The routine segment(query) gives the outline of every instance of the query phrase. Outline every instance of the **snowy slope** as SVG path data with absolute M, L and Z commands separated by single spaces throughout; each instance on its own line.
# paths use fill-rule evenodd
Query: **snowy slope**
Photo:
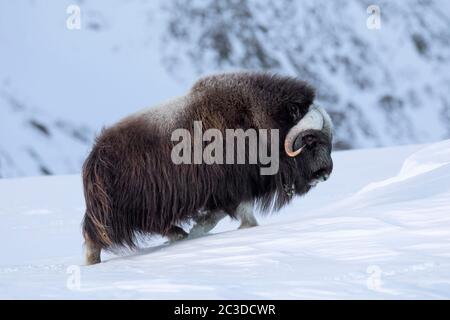
M 364 0 L 338 1 L 246 0 L 201 1 L 173 0 L 138 1 L 112 0 L 0 1 L 0 131 L 0 176 L 5 177 L 39 175 L 44 173 L 63 174 L 78 172 L 90 145 L 52 128 L 53 138 L 42 143 L 42 132 L 29 128 L 29 116 L 18 114 L 11 108 L 10 101 L 18 101 L 41 122 L 53 127 L 55 121 L 69 123 L 70 127 L 82 128 L 90 142 L 101 128 L 134 111 L 183 94 L 202 73 L 241 69 L 268 70 L 301 77 L 309 81 L 317 88 L 318 100 L 332 115 L 336 127 L 335 144 L 340 149 L 430 142 L 450 138 L 450 100 L 448 92 L 450 85 L 450 2 L 445 0 L 425 1 L 378 1 L 381 11 L 381 30 L 370 30 L 366 28 L 367 8 L 373 2 Z M 81 10 L 81 30 L 66 29 L 67 6 L 78 4 Z M 30 148 L 40 156 L 30 156 Z
M 83 266 L 80 227 L 83 205 L 80 176 L 63 176 L 0 180 L 0 241 L 3 245 L 0 260 L 0 298 L 199 298 L 244 299 L 355 298 L 450 298 L 450 139 L 436 144 L 339 152 L 334 152 L 335 170 L 329 181 L 320 185 L 305 197 L 299 199 L 276 215 L 260 218 L 260 227 L 239 231 L 235 222 L 223 221 L 210 235 L 169 245 L 159 238 L 150 239 L 148 247 L 130 255 L 103 255 L 105 262 L 94 266 Z
M 63 172 L 78 172 L 86 156 L 88 148 L 92 145 L 94 133 L 87 125 L 81 125 L 65 118 L 59 118 L 41 109 L 33 107 L 28 103 L 8 94 L 0 92 L 0 118 L 2 122 L 0 126 L 0 178 L 4 177 L 30 175 L 48 175 Z

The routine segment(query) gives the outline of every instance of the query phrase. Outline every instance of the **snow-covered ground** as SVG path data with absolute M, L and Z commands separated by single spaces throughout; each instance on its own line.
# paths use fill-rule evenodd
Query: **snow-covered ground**
M 210 235 L 169 245 L 162 238 L 153 238 L 142 251 L 119 256 L 103 255 L 104 263 L 92 266 L 83 266 L 80 226 L 84 206 L 80 176 L 59 176 L 0 180 L 0 239 L 2 250 L 0 258 L 0 298 L 151 298 L 224 299 L 375 298 L 450 298 L 450 139 L 437 144 L 340 152 L 334 154 L 335 168 L 332 178 L 276 215 L 260 218 L 260 227 L 239 231 L 235 222 L 224 220 Z

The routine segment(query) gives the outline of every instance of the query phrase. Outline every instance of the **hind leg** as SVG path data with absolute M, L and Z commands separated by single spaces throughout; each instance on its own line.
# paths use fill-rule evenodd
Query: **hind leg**
M 177 226 L 173 225 L 175 226 L 172 226 L 166 235 L 170 242 L 173 242 L 181 240 L 186 238 L 188 235 L 181 227 Z
M 222 210 L 218 210 L 216 211 L 212 211 L 194 218 L 195 225 L 193 227 L 190 231 L 189 236 L 196 237 L 207 233 L 213 229 L 227 214 Z
M 101 247 L 100 247 L 90 240 L 89 238 L 85 237 L 85 259 L 86 265 L 90 265 L 100 263 L 101 261 Z
M 238 219 L 239 219 L 241 223 L 239 229 L 241 229 L 253 227 L 258 225 L 256 218 L 254 217 L 253 210 L 253 201 L 249 202 L 243 202 L 237 207 L 236 211 L 236 215 Z

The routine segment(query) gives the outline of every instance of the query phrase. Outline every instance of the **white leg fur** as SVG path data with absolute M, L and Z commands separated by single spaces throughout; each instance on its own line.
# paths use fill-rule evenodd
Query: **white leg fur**
M 227 214 L 223 211 L 219 211 L 209 212 L 195 219 L 195 224 L 191 230 L 190 229 L 189 236 L 192 237 L 196 237 L 207 233 L 213 229 Z
M 254 217 L 253 210 L 253 201 L 249 201 L 251 202 L 242 202 L 238 207 L 236 210 L 236 215 L 239 220 L 240 220 L 241 224 L 239 228 L 240 229 L 253 227 L 258 225 L 256 218 Z

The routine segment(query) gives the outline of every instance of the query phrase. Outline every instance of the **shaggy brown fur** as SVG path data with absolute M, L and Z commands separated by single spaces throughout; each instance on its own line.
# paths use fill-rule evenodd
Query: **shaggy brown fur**
M 285 188 L 294 185 L 296 194 L 303 194 L 310 190 L 308 182 L 319 169 L 331 172 L 331 140 L 318 131 L 318 146 L 303 153 L 297 158 L 289 158 L 284 152 L 282 142 L 289 129 L 305 115 L 314 98 L 314 92 L 306 83 L 293 78 L 257 73 L 234 73 L 207 77 L 196 83 L 186 97 L 184 107 L 176 111 L 170 121 L 151 111 L 130 116 L 117 124 L 102 131 L 83 167 L 83 179 L 86 204 L 86 212 L 83 223 L 83 231 L 88 247 L 110 249 L 118 246 L 135 247 L 137 236 L 147 234 L 170 235 L 175 226 L 197 216 L 200 210 L 222 210 L 233 217 L 237 207 L 243 201 L 257 201 L 263 209 L 280 208 L 292 199 Z M 185 128 L 193 132 L 193 121 L 203 121 L 203 131 L 215 127 L 223 132 L 226 128 L 263 129 L 275 128 L 280 130 L 280 160 L 278 173 L 271 176 L 261 176 L 259 164 L 231 165 L 184 164 L 174 165 L 171 159 L 171 150 L 175 143 L 170 140 L 172 131 L 179 128 Z M 95 252 L 91 263 L 100 261 Z

